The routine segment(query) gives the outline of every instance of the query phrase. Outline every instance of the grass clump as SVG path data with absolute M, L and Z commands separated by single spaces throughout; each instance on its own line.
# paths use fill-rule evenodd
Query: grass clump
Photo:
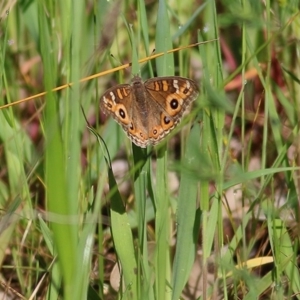
M 0 251 L 1 279 L 0 298 L 41 299 L 195 299 L 220 298 L 231 299 L 298 298 L 300 287 L 298 265 L 299 184 L 298 180 L 299 66 L 297 55 L 299 2 L 244 1 L 207 1 L 200 5 L 192 1 L 180 3 L 161 1 L 146 4 L 142 1 L 86 1 L 68 2 L 6 1 L 1 4 L 0 41 L 0 166 Z M 141 149 L 131 144 L 114 120 L 105 118 L 99 108 L 99 98 L 108 87 L 130 81 L 135 73 L 146 79 L 156 76 L 182 76 L 192 78 L 200 85 L 200 95 L 192 110 L 178 127 L 165 141 L 153 148 Z M 132 62 L 131 68 L 91 79 L 86 76 L 115 68 L 127 62 Z M 195 43 L 207 42 L 198 46 L 166 54 L 169 50 Z M 139 64 L 138 59 L 164 52 L 161 57 Z M 88 123 L 97 130 L 96 135 L 89 131 L 82 110 L 86 114 Z

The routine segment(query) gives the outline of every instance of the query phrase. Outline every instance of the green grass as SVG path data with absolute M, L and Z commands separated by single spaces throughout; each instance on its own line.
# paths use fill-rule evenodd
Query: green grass
M 0 4 L 0 167 L 0 299 L 6 294 L 22 299 L 202 299 L 221 297 L 229 299 L 299 298 L 300 282 L 297 260 L 299 249 L 299 158 L 299 62 L 297 44 L 299 37 L 299 1 L 208 1 L 198 4 L 194 1 L 155 1 L 150 3 L 126 1 L 20 1 L 15 3 L 8 0 Z M 99 109 L 99 100 L 102 93 L 112 85 L 129 81 L 135 73 L 144 77 L 179 75 L 196 79 L 201 91 L 192 111 L 178 127 L 176 137 L 169 137 L 155 148 L 141 149 L 132 144 L 113 119 L 104 119 Z M 79 79 L 127 63 L 132 62 L 131 68 L 82 83 Z M 211 42 L 170 54 L 165 53 L 170 49 L 210 40 Z M 4 105 L 44 92 L 48 93 L 33 100 L 8 107 Z M 140 65 L 137 60 L 151 55 L 154 50 L 165 55 Z M 170 189 L 173 183 L 170 179 L 170 171 L 175 172 L 179 182 L 175 192 Z M 118 179 L 116 167 L 119 161 L 129 166 Z M 88 130 L 81 107 L 98 135 Z M 73 82 L 69 87 L 55 92 L 51 89 Z M 130 187 L 123 193 L 120 183 L 127 183 Z M 228 87 L 238 77 L 239 81 L 235 88 Z

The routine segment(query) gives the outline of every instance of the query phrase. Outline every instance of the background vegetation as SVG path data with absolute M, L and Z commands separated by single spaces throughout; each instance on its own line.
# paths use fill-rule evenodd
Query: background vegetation
M 0 299 L 284 299 L 299 298 L 300 284 L 298 265 L 299 241 L 299 129 L 300 91 L 299 38 L 300 32 L 299 1 L 234 1 L 116 1 L 89 0 L 63 1 L 5 0 L 0 2 L 0 239 Z M 145 150 L 132 145 L 115 121 L 105 117 L 99 109 L 99 98 L 107 88 L 130 80 L 137 72 L 145 79 L 155 76 L 179 75 L 195 79 L 201 91 L 192 111 L 173 134 L 157 147 Z M 138 65 L 138 59 L 195 43 L 209 41 Z M 132 66 L 117 72 L 98 74 L 132 61 Z M 89 130 L 83 112 L 89 123 L 99 135 Z M 95 78 L 80 79 L 98 73 Z

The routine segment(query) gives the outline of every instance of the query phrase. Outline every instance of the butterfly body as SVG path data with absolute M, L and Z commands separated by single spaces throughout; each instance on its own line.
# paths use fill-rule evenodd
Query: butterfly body
M 154 145 L 161 141 L 169 132 L 173 130 L 180 121 L 190 105 L 197 97 L 199 93 L 198 88 L 194 81 L 179 76 L 161 77 L 152 78 L 144 82 L 139 76 L 134 76 L 131 84 L 122 84 L 108 89 L 100 99 L 100 108 L 107 114 L 112 116 L 122 127 L 132 141 L 138 146 L 144 148 L 151 144 Z

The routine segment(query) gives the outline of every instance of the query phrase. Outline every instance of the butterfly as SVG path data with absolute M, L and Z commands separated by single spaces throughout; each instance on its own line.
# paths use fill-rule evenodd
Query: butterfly
M 138 146 L 144 148 L 150 145 L 156 145 L 170 133 L 182 119 L 183 115 L 189 108 L 192 102 L 197 98 L 199 91 L 197 84 L 191 79 L 175 76 L 150 78 L 144 82 L 139 76 L 134 76 L 132 80 L 131 84 L 123 84 L 117 85 L 107 90 L 100 99 L 100 108 L 105 114 L 110 115 L 118 122 L 131 140 Z

